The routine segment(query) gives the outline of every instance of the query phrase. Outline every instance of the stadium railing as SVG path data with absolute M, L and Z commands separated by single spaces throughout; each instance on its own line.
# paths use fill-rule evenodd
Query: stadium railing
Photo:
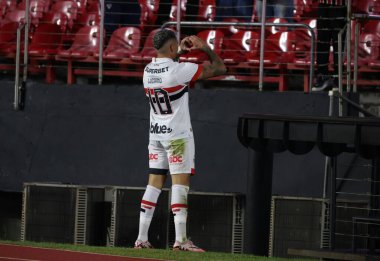
M 226 28 L 218 27 L 223 33 L 221 55 L 229 65 L 229 77 L 212 79 L 226 81 L 243 81 L 249 84 L 259 84 L 259 90 L 263 89 L 263 83 L 278 83 L 280 91 L 287 90 L 287 79 L 293 77 L 297 71 L 304 71 L 304 90 L 310 90 L 313 78 L 309 74 L 310 68 L 315 65 L 311 58 L 316 52 L 311 52 L 313 40 L 310 29 L 304 30 L 292 29 L 297 24 L 304 24 L 315 30 L 317 1 L 294 1 L 294 13 L 284 18 L 263 20 L 267 26 L 260 31 L 255 29 L 260 27 L 254 0 L 245 7 L 227 6 L 216 6 L 216 1 L 200 1 L 202 8 L 190 1 L 181 0 L 165 1 L 118 1 L 70 0 L 24 0 L 18 4 L 16 0 L 0 0 L 0 15 L 1 37 L 0 51 L 5 50 L 6 45 L 16 49 L 15 32 L 8 33 L 5 26 L 9 26 L 10 19 L 26 24 L 24 33 L 25 37 L 20 39 L 25 51 L 19 50 L 24 56 L 22 63 L 23 78 L 27 79 L 27 73 L 46 75 L 46 82 L 50 83 L 55 82 L 55 71 L 61 68 L 67 69 L 68 64 L 57 59 L 57 54 L 49 53 L 43 58 L 32 56 L 28 46 L 30 40 L 32 44 L 34 36 L 38 32 L 40 37 L 43 30 L 40 26 L 46 23 L 66 24 L 63 20 L 67 19 L 67 26 L 63 32 L 62 41 L 57 48 L 58 52 L 70 48 L 76 34 L 82 26 L 99 26 L 102 35 L 106 38 L 99 37 L 99 50 L 88 60 L 74 62 L 72 75 L 88 75 L 97 76 L 99 85 L 103 83 L 103 76 L 141 77 L 142 64 L 127 57 L 117 61 L 111 61 L 102 55 L 113 32 L 120 27 L 133 27 L 141 31 L 140 39 L 135 47 L 141 51 L 150 32 L 166 21 L 175 22 L 176 31 L 182 35 L 199 32 L 196 30 L 181 28 L 181 22 L 195 21 L 204 23 L 202 30 L 215 29 L 213 24 L 220 21 L 234 24 Z M 341 83 L 347 85 L 347 90 L 351 91 L 351 66 L 353 66 L 353 92 L 357 91 L 357 85 L 378 85 L 378 80 L 373 81 L 358 79 L 358 73 L 373 73 L 379 71 L 380 57 L 378 51 L 379 36 L 376 23 L 372 22 L 380 11 L 378 2 L 373 0 L 359 1 L 349 0 L 349 7 L 352 2 L 352 14 L 349 9 L 347 24 L 354 24 L 348 27 L 347 34 L 350 40 L 346 48 L 346 58 L 341 61 L 347 70 L 341 74 L 348 77 Z M 351 57 L 349 49 L 352 43 L 357 43 L 359 59 L 350 62 Z M 236 65 L 236 60 L 229 57 L 234 52 L 242 54 L 245 58 Z M 242 12 L 246 9 L 252 10 L 245 14 L 221 15 L 224 11 Z M 41 53 L 49 48 L 49 40 L 39 44 Z M 11 71 L 15 64 L 1 64 L 0 67 Z M 128 20 L 109 21 L 109 18 L 128 17 Z M 62 19 L 58 18 L 53 22 L 46 17 L 64 15 Z M 258 24 L 252 28 L 243 25 L 248 21 Z M 15 53 L 7 52 L 7 57 L 14 62 Z M 284 19 L 292 20 L 291 25 L 285 26 Z M 47 39 L 50 30 L 46 30 L 46 38 L 40 39 Z M 368 63 L 363 61 L 371 56 Z M 349 36 L 352 30 L 354 37 Z M 360 63 L 366 65 L 359 68 Z M 267 37 L 262 37 L 263 31 Z M 366 57 L 366 52 L 370 52 Z

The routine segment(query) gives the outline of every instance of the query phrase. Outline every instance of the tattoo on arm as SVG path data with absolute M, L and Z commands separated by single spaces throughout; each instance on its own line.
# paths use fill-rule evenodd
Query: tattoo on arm
M 203 51 L 207 54 L 211 63 L 212 64 L 203 67 L 203 77 L 201 78 L 208 78 L 224 74 L 226 72 L 226 68 L 224 64 L 222 59 L 209 48 L 205 48 Z

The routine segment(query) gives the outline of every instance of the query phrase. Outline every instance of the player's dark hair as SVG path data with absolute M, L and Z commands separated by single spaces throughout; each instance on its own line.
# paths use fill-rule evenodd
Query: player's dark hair
M 165 43 L 171 39 L 176 39 L 176 36 L 174 32 L 170 30 L 166 29 L 162 29 L 155 34 L 153 40 L 153 45 L 156 50 L 159 50 Z

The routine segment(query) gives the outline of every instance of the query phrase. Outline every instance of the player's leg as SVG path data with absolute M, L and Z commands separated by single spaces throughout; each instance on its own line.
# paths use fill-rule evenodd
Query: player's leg
M 140 216 L 139 225 L 139 232 L 138 237 L 135 243 L 135 248 L 152 248 L 152 246 L 148 240 L 148 233 L 158 199 L 162 188 L 166 179 L 166 175 L 168 171 L 168 167 L 167 156 L 165 151 L 162 147 L 159 142 L 150 142 L 149 147 L 149 162 L 150 170 L 149 181 L 141 202 Z
M 180 139 L 172 141 L 168 144 L 167 151 L 169 162 L 169 166 L 172 180 L 171 207 L 174 217 L 176 240 L 172 250 L 178 250 L 200 252 L 205 252 L 193 244 L 187 237 L 186 229 L 187 221 L 187 214 L 188 206 L 187 202 L 190 180 L 190 175 L 194 173 L 194 141 L 192 137 L 187 139 Z

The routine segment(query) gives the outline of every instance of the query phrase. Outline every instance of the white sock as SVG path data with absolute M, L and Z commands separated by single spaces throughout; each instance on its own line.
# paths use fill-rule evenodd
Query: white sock
M 152 186 L 148 185 L 143 196 L 141 203 L 140 220 L 139 225 L 139 229 L 138 240 L 145 241 L 143 242 L 148 241 L 148 232 L 154 212 L 157 201 L 159 196 L 161 192 L 161 190 Z
M 176 237 L 176 241 L 183 242 L 187 240 L 186 228 L 187 218 L 187 197 L 189 189 L 189 187 L 188 186 L 180 185 L 172 185 L 171 207 L 174 217 L 175 229 Z

